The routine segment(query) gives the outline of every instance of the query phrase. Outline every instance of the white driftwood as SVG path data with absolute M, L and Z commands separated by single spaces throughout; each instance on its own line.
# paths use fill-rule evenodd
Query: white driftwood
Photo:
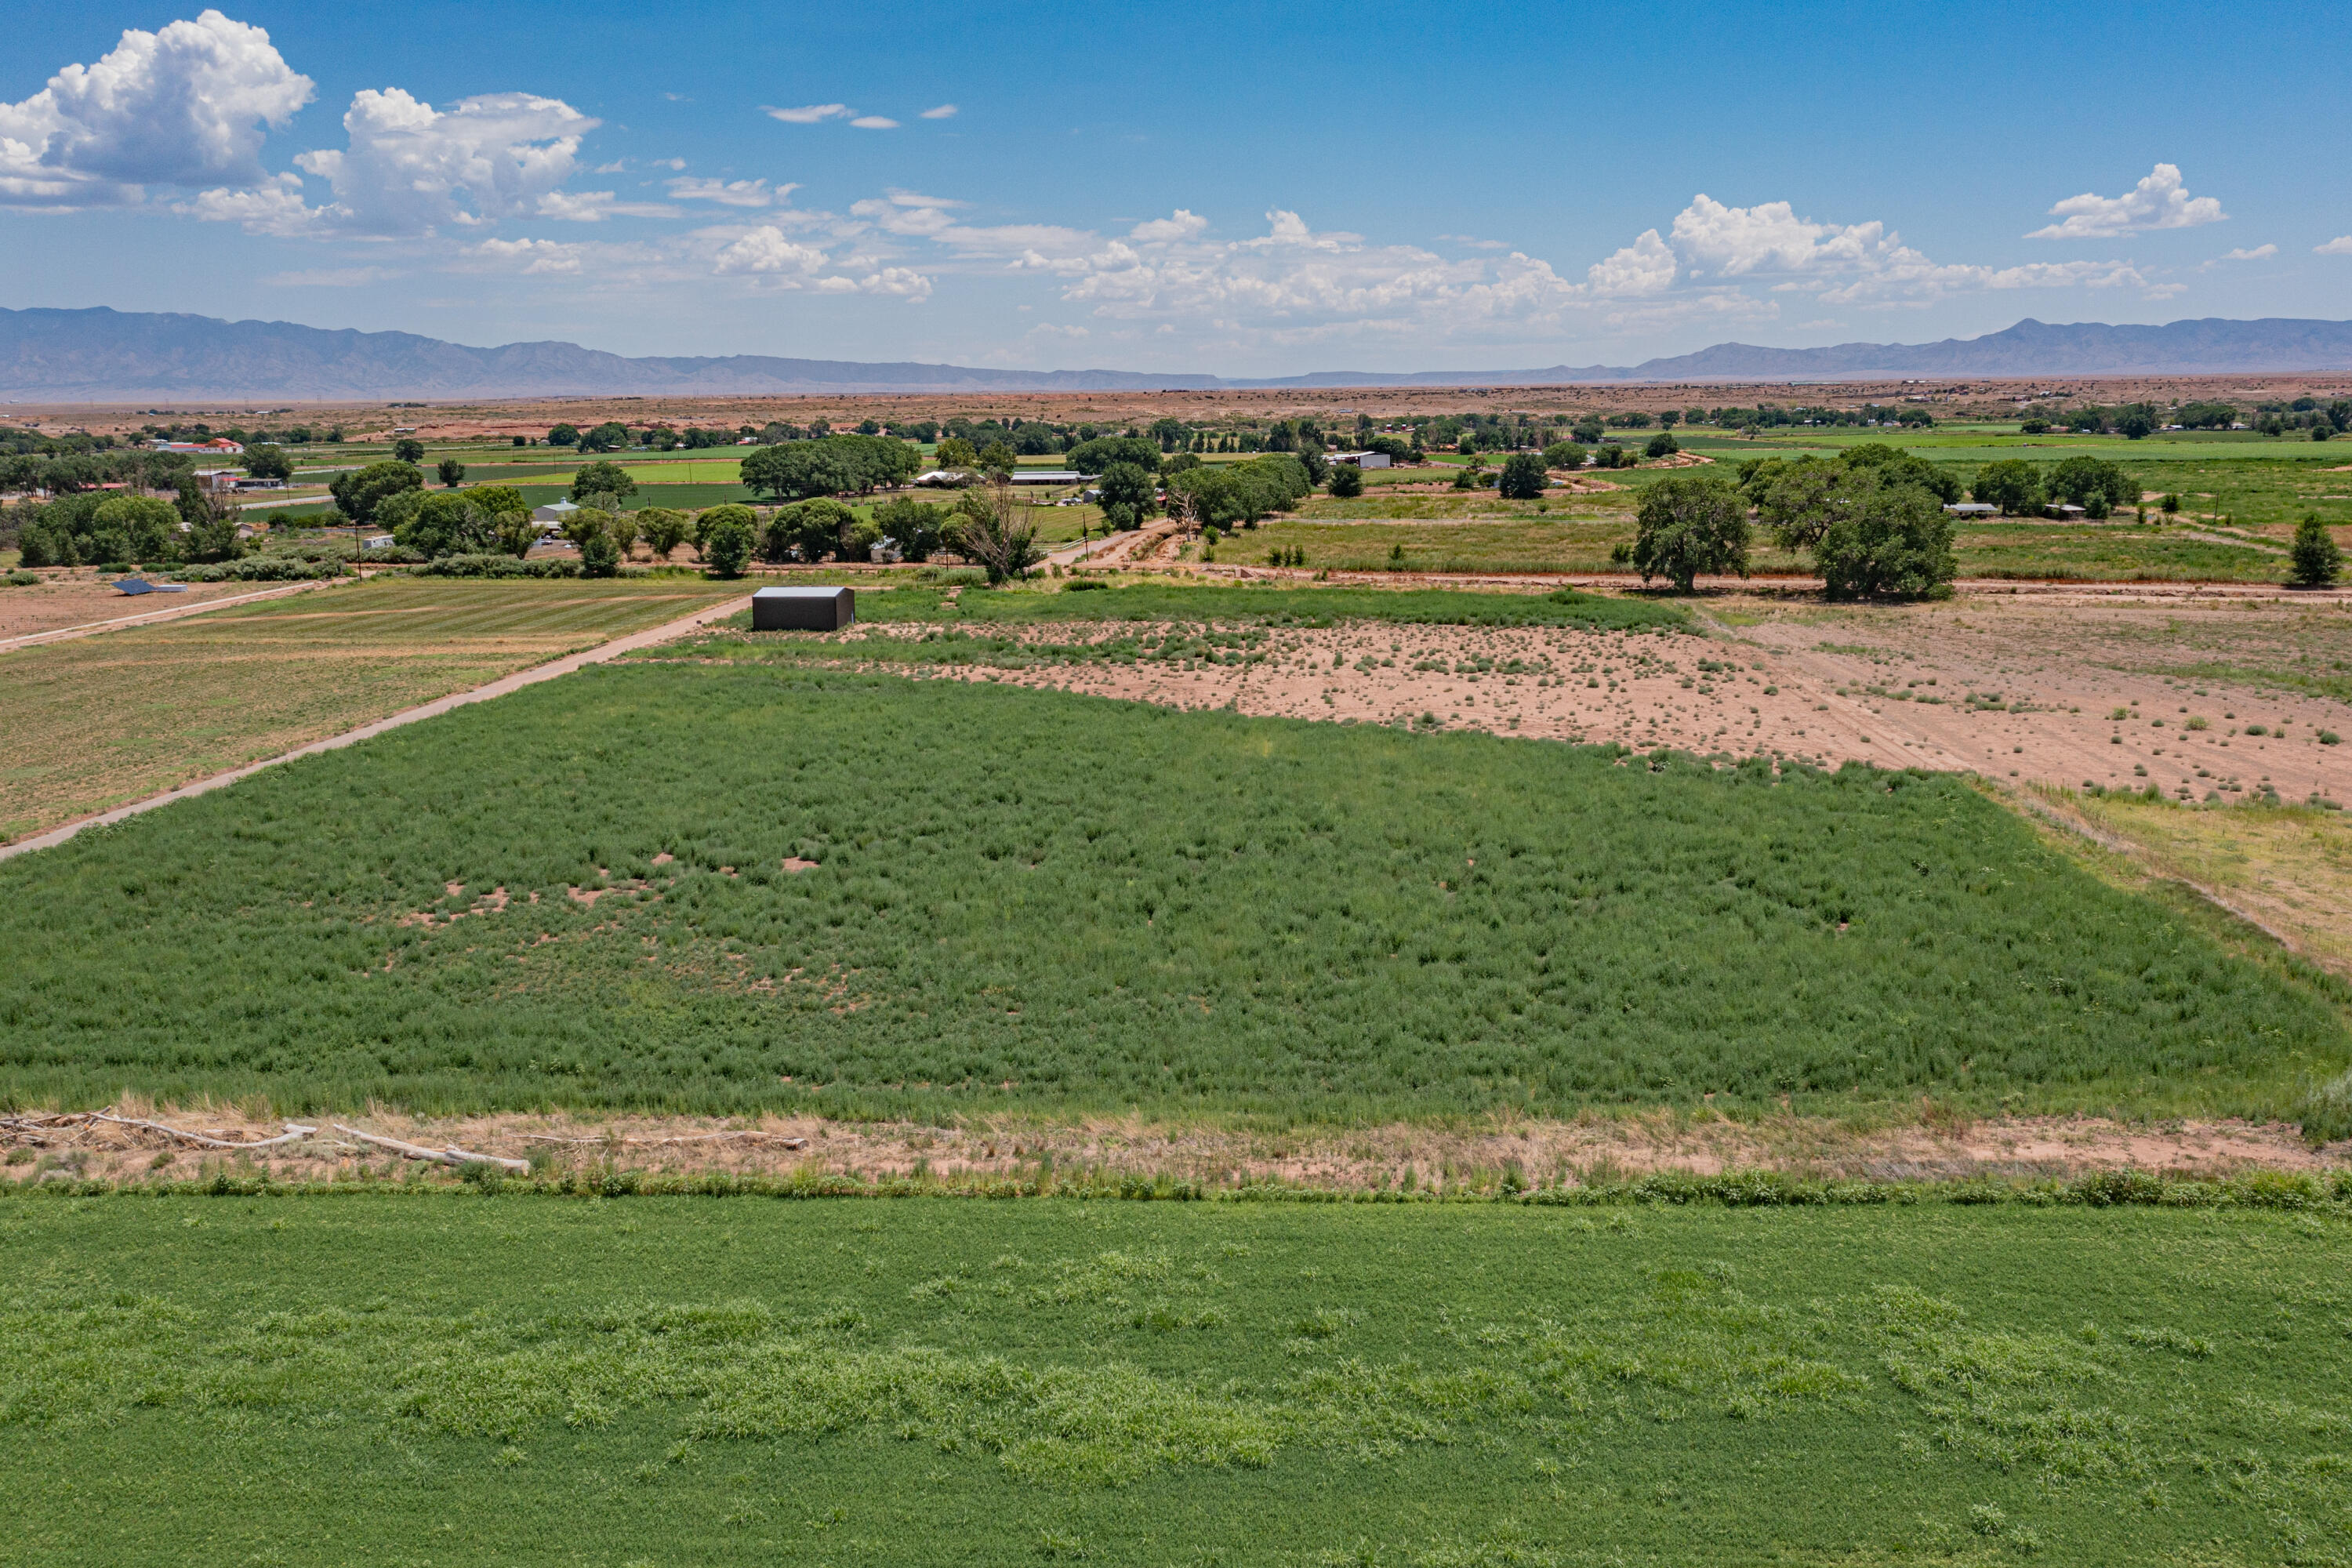
M 629 1146 L 654 1146 L 735 1138 L 773 1139 L 788 1149 L 804 1148 L 809 1141 L 805 1138 L 754 1130 L 738 1130 L 700 1134 L 649 1139 L 624 1138 L 614 1141 L 599 1138 L 570 1138 L 549 1135 L 527 1135 L 526 1142 L 578 1146 L 602 1146 L 612 1141 Z
M 287 1143 L 315 1134 L 318 1128 L 288 1121 L 283 1124 L 287 1131 L 277 1137 L 244 1142 L 228 1140 L 173 1127 L 157 1121 L 117 1116 L 106 1111 L 76 1113 L 71 1117 L 54 1119 L 49 1125 L 74 1124 L 88 1126 L 102 1123 L 136 1128 L 156 1132 L 204 1147 L 229 1150 L 249 1150 Z
M 529 1162 L 467 1152 L 455 1147 L 433 1149 L 382 1135 L 370 1133 L 339 1123 L 332 1123 L 336 1131 L 366 1143 L 392 1150 L 408 1158 L 456 1165 L 478 1163 L 496 1165 L 519 1173 L 529 1171 Z

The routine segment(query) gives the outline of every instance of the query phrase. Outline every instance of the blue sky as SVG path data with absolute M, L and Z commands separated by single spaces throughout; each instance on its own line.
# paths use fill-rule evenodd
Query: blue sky
M 21 14 L 0 72 L 0 303 L 172 310 L 421 333 L 480 344 L 556 337 L 630 353 L 756 353 L 1253 374 L 1631 363 L 1727 340 L 1790 345 L 1969 336 L 2014 322 L 2352 314 L 2352 174 L 2333 150 L 2352 72 L 2333 5 L 2250 22 L 2242 7 L 2110 5 L 1346 6 L 701 5 L 664 11 L 421 0 L 402 5 L 47 5 Z

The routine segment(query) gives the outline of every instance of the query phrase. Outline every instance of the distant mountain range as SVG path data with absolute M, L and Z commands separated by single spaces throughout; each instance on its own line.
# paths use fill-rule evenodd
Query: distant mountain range
M 208 399 L 330 402 L 423 397 L 489 399 L 541 396 L 961 393 L 1792 381 L 2239 374 L 2352 370 L 2352 321 L 2281 319 L 2181 321 L 2160 326 L 2051 325 L 2029 319 L 1987 336 L 1915 345 L 1857 342 L 1801 350 L 1728 343 L 1635 365 L 1398 374 L 1337 370 L 1267 380 L 1095 370 L 1034 372 L 906 362 L 872 363 L 763 356 L 626 357 L 555 341 L 475 348 L 408 333 L 321 330 L 295 324 L 95 309 L 0 310 L 0 396 L 44 401 L 108 403 Z

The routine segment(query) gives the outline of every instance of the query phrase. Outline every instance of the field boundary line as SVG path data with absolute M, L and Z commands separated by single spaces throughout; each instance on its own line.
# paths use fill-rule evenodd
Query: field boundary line
M 121 628 L 167 622 L 236 605 L 324 587 L 336 579 L 318 579 L 198 603 L 174 605 L 126 616 L 0 639 L 0 653 Z
M 450 694 L 339 734 L 73 822 L 15 844 L 0 846 L 0 861 L 62 844 L 87 828 L 110 825 L 163 805 L 220 789 L 262 771 L 308 756 L 341 749 L 401 727 L 509 693 L 671 638 L 749 607 L 750 595 L 739 595 L 676 620 L 504 676 L 482 686 Z
M 2182 887 L 2232 918 L 2254 928 L 2288 953 L 2308 960 L 2309 955 L 2296 940 L 2230 900 L 2215 889 L 2161 866 L 2145 846 L 2103 828 L 2060 805 L 2035 789 L 2006 789 L 1995 784 L 1995 791 L 2017 802 L 2027 815 L 2058 829 L 2074 834 L 2134 865 L 2147 878 Z

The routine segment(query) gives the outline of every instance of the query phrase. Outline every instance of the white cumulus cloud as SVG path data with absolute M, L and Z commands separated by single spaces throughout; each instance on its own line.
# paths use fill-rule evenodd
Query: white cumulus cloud
M 1635 297 L 1656 294 L 1671 287 L 1676 276 L 1677 261 L 1654 227 L 1641 234 L 1633 245 L 1622 248 L 1588 269 L 1588 282 L 1594 294 L 1611 297 Z
M 1727 206 L 1701 193 L 1674 221 L 1670 234 L 1675 249 L 1698 268 L 1729 278 L 1764 272 L 1794 273 L 1845 270 L 1865 265 L 1890 244 L 1882 224 L 1874 222 L 1843 226 L 1799 217 L 1789 202 L 1763 203 L 1748 208 Z
M 679 201 L 707 201 L 728 206 L 747 207 L 766 207 L 782 199 L 798 186 L 791 183 L 772 188 L 765 179 L 751 179 L 725 182 L 715 179 L 679 177 L 666 182 L 671 198 Z
M 397 88 L 360 91 L 343 119 L 350 147 L 303 153 L 295 159 L 301 169 L 330 183 L 335 202 L 322 212 L 322 222 L 337 231 L 383 237 L 429 234 L 442 226 L 479 227 L 521 215 L 589 221 L 620 210 L 609 193 L 566 194 L 559 189 L 573 173 L 583 136 L 601 123 L 558 100 L 518 92 L 465 98 L 443 111 Z
M 2313 248 L 2315 254 L 2331 255 L 2352 255 L 2352 235 L 2336 237 Z
M 829 263 L 824 249 L 794 241 L 773 225 L 763 225 L 748 232 L 720 249 L 713 263 L 714 270 L 721 274 L 817 274 Z
M 919 117 L 928 120 L 940 120 L 952 118 L 959 113 L 959 107 L 952 102 L 941 104 L 921 111 Z
M 2226 215 L 2216 198 L 2189 196 L 2177 164 L 2160 163 L 2128 193 L 2111 198 L 2088 192 L 2056 203 L 2048 213 L 2063 220 L 2031 233 L 2025 237 L 2049 239 L 2110 238 L 2149 230 L 2184 228 L 2224 220 Z
M 2274 244 L 2264 244 L 2252 248 L 2237 247 L 2226 252 L 2220 259 L 2226 261 L 2246 261 L 2266 259 L 2278 255 L 2278 247 Z
M 511 240 L 491 238 L 471 247 L 471 255 L 516 265 L 516 269 L 526 275 L 576 275 L 582 271 L 589 252 L 583 247 L 543 239 L 525 238 Z
M 887 130 L 899 128 L 899 121 L 884 116 L 877 115 L 867 115 L 855 118 L 849 122 L 856 128 L 870 130 Z
M 762 111 L 779 121 L 795 124 L 813 124 L 834 119 L 848 117 L 852 112 L 847 106 L 840 103 L 829 103 L 784 108 L 768 106 Z
M 313 96 L 313 83 L 286 64 L 263 30 L 207 9 L 193 21 L 174 21 L 155 33 L 127 28 L 115 47 L 92 66 L 70 65 L 53 75 L 41 91 L 18 103 L 0 103 L 0 204 L 37 206 L 115 205 L 142 201 L 146 184 L 257 185 L 267 178 L 257 158 L 266 126 L 281 126 Z

